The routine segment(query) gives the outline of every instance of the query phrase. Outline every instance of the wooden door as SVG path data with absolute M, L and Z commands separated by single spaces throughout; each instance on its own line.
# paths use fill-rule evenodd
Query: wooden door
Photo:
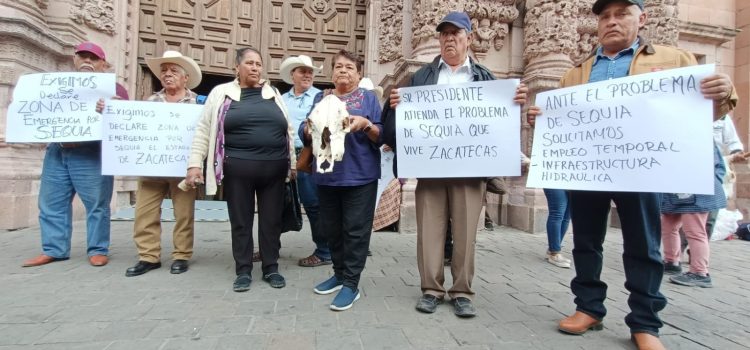
M 280 63 L 286 56 L 304 54 L 312 57 L 316 65 L 324 65 L 324 72 L 315 79 L 321 82 L 330 82 L 331 57 L 340 49 L 354 51 L 364 59 L 366 28 L 366 0 L 207 0 L 140 0 L 140 24 L 138 30 L 138 60 L 143 69 L 144 76 L 150 76 L 144 60 L 148 57 L 160 57 L 165 50 L 176 50 L 194 59 L 205 73 L 233 77 L 235 49 L 249 45 L 260 50 L 264 57 L 264 73 L 267 78 L 277 81 Z M 141 95 L 150 92 L 140 91 Z

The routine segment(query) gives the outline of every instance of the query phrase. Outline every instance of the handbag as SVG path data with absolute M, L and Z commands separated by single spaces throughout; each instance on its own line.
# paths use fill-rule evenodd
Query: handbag
M 312 145 L 304 146 L 297 157 L 296 164 L 295 166 L 297 170 L 302 172 L 311 173 L 312 171 L 312 164 L 313 160 L 312 153 Z
M 296 181 L 293 180 L 285 183 L 285 188 L 283 202 L 282 225 L 282 232 L 295 231 L 300 231 L 303 225 L 300 201 L 299 199 Z

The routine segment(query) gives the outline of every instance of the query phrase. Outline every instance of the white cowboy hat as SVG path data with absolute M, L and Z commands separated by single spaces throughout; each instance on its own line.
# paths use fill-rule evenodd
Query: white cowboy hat
M 169 50 L 164 52 L 162 58 L 146 58 L 146 64 L 154 75 L 158 77 L 161 71 L 161 65 L 165 63 L 170 63 L 178 65 L 183 68 L 188 76 L 188 80 L 186 86 L 188 89 L 192 89 L 196 87 L 200 84 L 202 78 L 202 74 L 199 66 L 192 58 L 184 56 L 178 51 Z
M 383 88 L 380 86 L 375 86 L 371 79 L 366 77 L 360 80 L 358 87 L 368 90 L 372 91 L 377 96 L 378 100 L 382 99 L 383 93 Z
M 317 67 L 314 66 L 312 60 L 309 56 L 303 55 L 293 56 L 287 58 L 281 63 L 280 68 L 280 75 L 283 80 L 288 84 L 293 85 L 293 82 L 291 78 L 291 72 L 296 68 L 304 66 L 312 69 L 314 75 L 322 71 L 323 66 Z

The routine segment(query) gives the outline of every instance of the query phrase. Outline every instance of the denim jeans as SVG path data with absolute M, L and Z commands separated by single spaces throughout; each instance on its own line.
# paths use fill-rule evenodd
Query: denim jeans
M 357 290 L 361 273 L 365 266 L 370 243 L 377 191 L 377 180 L 368 184 L 357 186 L 318 186 L 321 212 L 320 223 L 322 230 L 327 233 L 332 259 L 334 274 L 347 287 Z
M 544 189 L 544 193 L 546 197 L 548 205 L 548 216 L 546 225 L 548 240 L 548 248 L 549 252 L 557 253 L 561 251 L 561 243 L 566 232 L 570 221 L 570 211 L 567 191 L 559 189 Z
M 110 203 L 113 191 L 113 176 L 101 176 L 101 157 L 100 144 L 95 142 L 74 148 L 63 148 L 57 143 L 51 143 L 47 148 L 43 164 L 40 190 L 38 199 L 39 215 L 43 253 L 54 258 L 68 258 L 70 254 L 72 231 L 72 200 L 77 193 L 86 208 L 87 233 L 87 256 L 108 254 L 110 239 Z
M 623 234 L 622 256 L 625 275 L 625 287 L 630 293 L 627 301 L 631 311 L 624 319 L 632 333 L 644 332 L 656 335 L 663 324 L 657 314 L 667 305 L 667 300 L 659 291 L 663 275 L 662 257 L 660 252 L 661 234 L 660 212 L 661 194 L 657 193 L 570 191 L 570 206 L 572 222 L 575 227 L 573 257 L 575 265 L 576 275 L 570 284 L 578 310 L 600 320 L 607 314 L 603 303 L 606 298 L 607 285 L 600 278 L 603 260 L 603 245 L 607 228 L 608 218 L 612 200 L 616 204 Z
M 323 260 L 331 260 L 331 255 L 326 235 L 320 227 L 319 218 L 319 212 L 320 210 L 317 185 L 314 182 L 311 174 L 304 172 L 297 172 L 297 182 L 300 199 L 311 226 L 312 238 L 316 248 L 313 254 Z

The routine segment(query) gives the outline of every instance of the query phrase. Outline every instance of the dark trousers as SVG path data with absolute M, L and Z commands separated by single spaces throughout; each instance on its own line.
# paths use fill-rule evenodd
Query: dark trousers
M 623 262 L 626 280 L 625 287 L 630 292 L 628 303 L 631 311 L 624 320 L 633 333 L 638 332 L 646 332 L 656 335 L 663 324 L 657 315 L 666 305 L 666 299 L 659 291 L 663 274 L 663 265 L 660 250 L 661 235 L 660 212 L 661 195 L 657 193 L 571 191 L 570 205 L 574 234 L 573 258 L 575 263 L 576 275 L 570 284 L 578 310 L 600 320 L 607 314 L 603 303 L 606 297 L 607 286 L 600 278 L 603 260 L 603 244 L 607 228 L 607 221 L 612 200 L 616 205 L 623 231 Z
M 227 204 L 231 227 L 233 256 L 236 264 L 236 274 L 250 274 L 252 270 L 252 257 L 254 245 L 252 232 L 254 219 L 255 201 L 256 195 L 258 202 L 258 236 L 260 251 L 262 251 L 262 274 L 278 272 L 278 263 L 282 225 L 284 186 L 285 179 L 288 169 L 288 160 L 261 161 L 240 159 L 227 157 L 224 161 L 224 194 Z
M 361 273 L 365 266 L 371 236 L 377 189 L 377 180 L 368 184 L 357 186 L 318 186 L 320 205 L 320 228 L 328 234 L 328 243 L 331 253 L 334 273 L 339 280 L 343 281 L 343 285 L 356 290 L 359 282 Z

